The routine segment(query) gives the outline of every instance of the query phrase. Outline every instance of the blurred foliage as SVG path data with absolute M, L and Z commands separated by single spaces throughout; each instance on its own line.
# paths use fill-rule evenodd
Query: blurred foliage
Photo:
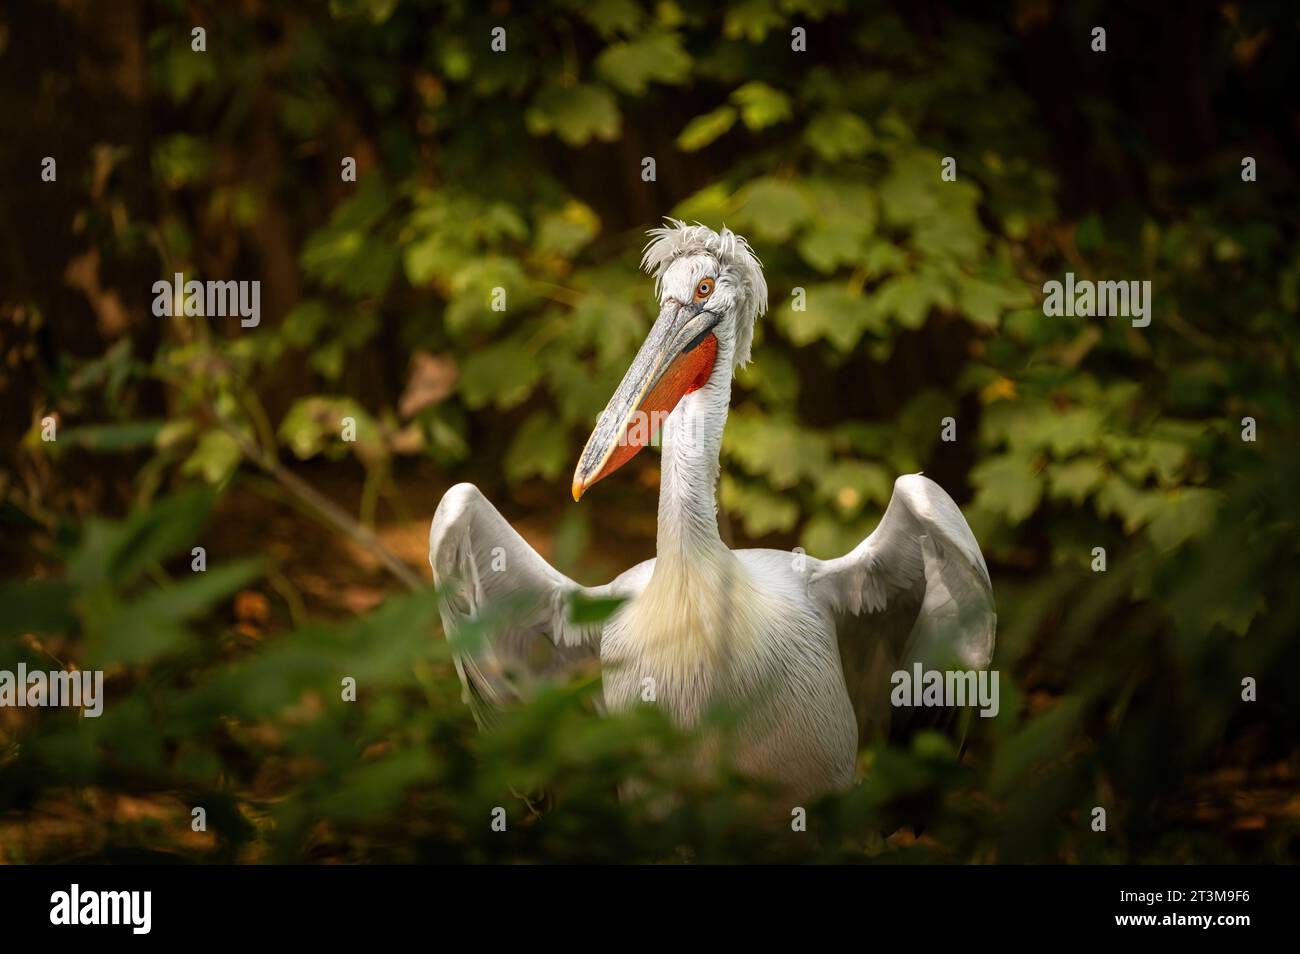
M 7 858 L 178 856 L 190 859 L 1216 861 L 1297 859 L 1296 692 L 1297 375 L 1300 250 L 1295 130 L 1281 109 L 1295 84 L 1296 21 L 1284 4 L 1112 15 L 1104 78 L 1086 45 L 1096 5 L 997 3 L 970 17 L 820 0 L 745 0 L 715 7 L 609 0 L 533 5 L 334 0 L 328 5 L 190 5 L 159 0 L 104 23 L 92 3 L 0 13 L 11 58 L 28 32 L 105 38 L 70 48 L 88 72 L 31 108 L 77 118 L 76 132 L 33 119 L 60 147 L 60 167 L 59 230 L 5 241 L 3 389 L 19 419 L 0 485 L 13 583 L 0 592 L 0 668 L 71 663 L 108 671 L 104 717 L 0 712 L 0 851 Z M 723 448 L 722 509 L 738 545 L 802 546 L 818 557 L 846 552 L 876 523 L 898 474 L 925 469 L 960 499 L 990 562 L 998 601 L 1002 715 L 976 728 L 963 760 L 937 735 L 863 751 L 861 786 L 812 806 L 807 836 L 727 770 L 683 788 L 679 767 L 730 715 L 683 739 L 652 712 L 592 719 L 597 680 L 555 689 L 479 737 L 462 705 L 430 592 L 391 597 L 367 615 L 331 624 L 285 595 L 295 621 L 261 642 L 240 636 L 230 600 L 251 586 L 283 596 L 286 581 L 257 539 L 197 576 L 186 565 L 210 512 L 257 488 L 256 464 L 268 460 L 361 480 L 361 523 L 397 509 L 403 473 L 443 487 L 468 474 L 495 500 L 566 500 L 564 476 L 653 318 L 649 281 L 635 269 L 643 232 L 667 213 L 748 236 L 765 264 L 773 304 L 737 383 Z M 263 280 L 262 324 L 150 315 L 152 281 L 174 275 Z M 588 501 L 555 523 L 555 561 L 586 579 L 627 553 L 587 554 L 610 527 L 652 543 L 625 514 L 653 507 L 654 495 L 631 479 L 593 519 Z M 1153 322 L 1044 317 L 1039 289 L 1068 270 L 1083 278 L 1152 281 Z M 79 820 L 72 835 L 38 837 L 51 805 Z M 209 835 L 189 831 L 192 805 L 208 807 Z M 30 181 L 40 142 L 5 181 Z M 511 838 L 488 829 L 496 805 L 507 807 Z M 1089 831 L 1092 806 L 1108 807 L 1108 834 Z M 1259 182 L 1241 181 L 1244 154 L 1259 159 Z M 344 676 L 360 684 L 356 705 L 339 701 Z M 792 27 L 807 28 L 808 53 L 791 52 Z M 1245 676 L 1259 680 L 1259 702 L 1240 701 Z M 206 27 L 208 52 L 190 50 L 192 26 Z M 357 182 L 340 180 L 341 157 L 356 158 Z M 958 441 L 939 441 L 944 417 L 957 419 Z M 95 120 L 98 85 L 118 98 Z M 957 181 L 940 179 L 943 156 L 957 157 Z M 42 419 L 53 415 L 59 440 L 42 442 Z M 513 793 L 547 791 L 548 811 Z M 1109 554 L 1104 575 L 1090 570 L 1096 546 Z M 507 51 L 490 48 L 495 26 L 506 27 Z M 1257 421 L 1258 441 L 1241 440 L 1244 417 Z M 628 470 L 654 478 L 652 453 Z

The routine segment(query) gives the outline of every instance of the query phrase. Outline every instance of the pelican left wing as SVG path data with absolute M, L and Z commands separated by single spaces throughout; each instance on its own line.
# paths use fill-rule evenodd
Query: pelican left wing
M 448 640 L 470 628 L 471 622 L 480 621 L 484 629 L 469 634 L 468 648 L 456 651 L 455 662 L 464 687 L 464 697 L 481 725 L 491 722 L 497 709 L 522 697 L 540 678 L 558 678 L 581 667 L 598 664 L 601 623 L 575 624 L 571 619 L 573 597 L 599 599 L 612 597 L 612 586 L 585 588 L 554 569 L 520 536 L 473 484 L 461 483 L 446 491 L 431 524 L 429 558 L 436 586 L 442 590 L 441 617 Z
M 920 663 L 924 669 L 987 669 L 991 660 L 997 624 L 991 582 L 977 542 L 959 508 L 938 484 L 919 474 L 899 477 L 889 504 L 877 528 L 850 553 L 838 559 L 814 562 L 809 573 L 809 591 L 837 621 L 843 669 L 863 734 L 875 723 L 888 723 L 889 678 L 893 672 Z

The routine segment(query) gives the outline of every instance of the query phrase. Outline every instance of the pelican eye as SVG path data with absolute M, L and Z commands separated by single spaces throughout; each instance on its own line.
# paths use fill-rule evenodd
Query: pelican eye
M 713 278 L 705 278 L 700 281 L 695 290 L 695 302 L 701 302 L 707 299 L 713 292 L 715 285 Z

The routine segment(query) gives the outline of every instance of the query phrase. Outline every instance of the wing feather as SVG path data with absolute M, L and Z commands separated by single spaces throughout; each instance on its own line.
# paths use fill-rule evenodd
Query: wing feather
M 584 588 L 549 565 L 501 515 L 473 484 L 461 483 L 446 491 L 431 524 L 429 558 L 436 586 L 442 588 L 441 615 L 447 639 L 473 631 L 476 639 L 463 640 L 464 647 L 455 652 L 455 662 L 464 687 L 464 697 L 481 724 L 490 724 L 501 708 L 528 695 L 541 679 L 560 678 L 599 663 L 600 623 L 576 623 L 571 619 L 574 596 L 592 599 L 612 597 L 612 586 Z
M 924 669 L 986 669 L 991 661 L 996 629 L 996 615 L 989 572 L 974 536 L 956 504 L 938 484 L 919 474 L 899 477 L 889 504 L 877 528 L 850 553 L 835 560 L 817 561 L 810 570 L 809 591 L 836 618 L 843 669 L 858 718 L 861 738 L 882 731 L 893 721 L 888 698 L 892 673 L 920 662 Z

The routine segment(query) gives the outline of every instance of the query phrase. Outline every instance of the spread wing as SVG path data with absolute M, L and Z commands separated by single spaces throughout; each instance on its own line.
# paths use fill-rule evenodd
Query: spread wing
M 584 588 L 554 569 L 520 536 L 473 484 L 461 483 L 448 490 L 440 502 L 431 525 L 429 558 L 435 582 L 442 592 L 440 607 L 445 634 L 458 645 L 453 657 L 464 688 L 463 696 L 481 726 L 491 724 L 497 711 L 509 702 L 526 697 L 539 680 L 564 676 L 599 663 L 600 623 L 574 624 L 570 612 L 574 596 L 595 599 L 612 597 L 612 586 Z
M 877 528 L 850 553 L 837 559 L 815 562 L 809 573 L 809 592 L 835 617 L 846 682 L 858 717 L 860 737 L 925 718 L 927 713 L 904 709 L 890 711 L 891 674 L 920 662 L 925 670 L 980 670 L 989 667 L 994 644 L 996 617 L 991 582 L 978 543 L 956 504 L 936 482 L 918 474 L 898 478 L 889 504 Z M 951 709 L 942 714 L 951 722 Z

